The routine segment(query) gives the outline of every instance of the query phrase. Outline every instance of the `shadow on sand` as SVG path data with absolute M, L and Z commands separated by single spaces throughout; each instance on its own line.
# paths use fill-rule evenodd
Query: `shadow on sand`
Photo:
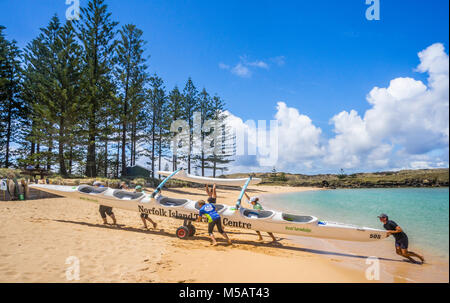
M 234 245 L 246 245 L 258 247 L 266 247 L 282 249 L 292 251 L 297 251 L 310 253 L 319 255 L 336 256 L 362 259 L 366 259 L 370 256 L 342 253 L 308 248 L 304 248 L 287 245 L 276 242 L 269 242 L 269 243 L 245 240 L 232 239 Z M 112 229 L 134 232 L 148 234 L 163 236 L 167 236 L 172 238 L 176 238 L 175 232 L 167 232 L 163 229 L 152 230 L 122 225 L 116 225 L 92 223 L 66 220 L 52 220 L 56 222 L 75 224 L 93 227 Z M 197 235 L 186 241 L 210 241 L 210 237 L 197 234 Z M 394 262 L 404 262 L 404 260 L 385 258 L 377 258 L 380 260 Z M 237 232 L 226 232 L 230 234 L 244 234 L 253 235 L 253 233 Z M 225 246 L 228 245 L 223 242 L 222 243 L 220 237 L 217 244 Z M 183 242 L 187 240 L 179 240 Z M 279 240 L 285 239 L 283 237 Z

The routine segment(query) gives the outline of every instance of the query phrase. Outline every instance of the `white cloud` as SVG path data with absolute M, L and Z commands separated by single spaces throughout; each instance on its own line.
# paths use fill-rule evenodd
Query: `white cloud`
M 225 69 L 226 70 L 230 69 L 230 66 L 223 63 L 219 63 L 219 68 L 221 69 Z
M 252 62 L 247 62 L 245 63 L 246 65 L 256 67 L 265 69 L 269 69 L 269 67 L 267 63 L 263 61 L 256 61 Z
M 228 70 L 232 73 L 240 77 L 247 78 L 251 77 L 254 71 L 258 69 L 262 69 L 269 70 L 271 66 L 265 61 L 261 60 L 249 61 L 246 56 L 240 56 L 239 62 L 232 67 L 229 65 L 222 62 L 218 64 L 219 68 L 224 70 Z M 269 59 L 279 66 L 284 65 L 285 56 L 280 56 Z
M 386 167 L 389 161 L 387 159 L 395 157 L 390 151 L 395 146 L 402 151 L 402 157 L 410 157 L 414 155 L 424 154 L 447 147 L 449 143 L 449 98 L 449 86 L 448 56 L 445 52 L 442 44 L 434 44 L 418 54 L 421 62 L 416 71 L 429 73 L 428 86 L 421 81 L 410 78 L 398 78 L 391 80 L 387 88 L 374 87 L 367 96 L 367 101 L 373 106 L 366 111 L 363 118 L 354 111 L 347 112 L 343 111 L 331 119 L 336 136 L 329 141 L 329 151 L 326 159 L 329 163 L 336 164 L 340 162 L 349 167 L 372 165 L 376 167 Z M 411 167 L 416 167 L 418 163 L 427 163 L 431 166 L 436 165 L 429 161 L 411 162 Z M 373 160 L 373 155 L 378 155 L 378 159 Z M 383 152 L 379 152 L 380 147 Z M 397 156 L 401 155 L 397 151 Z
M 235 65 L 231 70 L 232 73 L 241 77 L 247 78 L 251 76 L 251 72 L 248 67 L 242 64 L 243 63 L 239 63 Z
M 312 120 L 307 116 L 302 114 L 295 108 L 289 107 L 283 102 L 277 102 L 277 113 L 275 114 L 275 118 L 279 123 L 279 162 L 282 164 L 291 165 L 299 161 L 304 161 L 318 157 L 323 155 L 324 150 L 320 143 L 321 129 L 313 125 Z
M 308 171 L 334 171 L 341 167 L 350 170 L 380 170 L 434 167 L 448 167 L 449 131 L 449 58 L 442 44 L 436 43 L 418 53 L 420 61 L 416 71 L 429 74 L 427 83 L 407 77 L 401 77 L 391 80 L 388 87 L 374 87 L 368 94 L 366 100 L 372 106 L 361 116 L 354 110 L 340 112 L 330 119 L 335 136 L 331 138 L 324 138 L 321 129 L 313 124 L 312 120 L 295 108 L 289 107 L 283 102 L 278 102 L 275 117 L 278 121 L 279 129 L 279 147 L 277 168 L 292 171 L 304 168 Z M 256 136 L 255 131 L 248 128 L 250 138 Z

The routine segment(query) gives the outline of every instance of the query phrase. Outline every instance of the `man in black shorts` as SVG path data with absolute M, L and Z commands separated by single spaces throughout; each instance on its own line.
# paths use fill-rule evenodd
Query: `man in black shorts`
M 378 217 L 383 224 L 383 227 L 388 231 L 386 236 L 392 235 L 395 239 L 395 243 L 396 253 L 406 258 L 415 264 L 417 262 L 410 256 L 414 256 L 420 259 L 424 264 L 424 258 L 420 255 L 411 251 L 408 251 L 408 238 L 406 234 L 401 227 L 397 225 L 394 221 L 390 220 L 386 214 L 382 214 Z
M 112 211 L 112 207 L 101 205 L 99 207 L 99 211 L 103 221 L 103 224 L 108 224 L 107 219 L 107 215 L 111 217 L 113 221 L 113 225 L 115 225 L 117 224 L 116 219 L 113 212 Z M 95 181 L 93 184 L 93 186 L 98 187 L 104 187 L 99 181 Z
M 219 214 L 217 212 L 214 204 L 209 203 L 205 205 L 205 201 L 201 200 L 198 203 L 198 204 L 200 208 L 199 212 L 198 221 L 201 221 L 203 215 L 204 216 L 208 219 L 208 233 L 212 241 L 213 246 L 217 245 L 217 242 L 214 236 L 213 231 L 213 230 L 216 225 L 218 230 L 231 246 L 232 243 L 230 239 L 229 239 L 227 235 L 224 231 L 222 227 L 221 218 Z

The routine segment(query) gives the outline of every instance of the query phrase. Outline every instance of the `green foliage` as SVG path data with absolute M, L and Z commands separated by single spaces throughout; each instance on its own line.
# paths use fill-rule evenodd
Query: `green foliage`
M 275 178 L 273 173 L 254 173 L 255 177 L 263 179 L 261 184 L 276 185 L 288 184 L 290 186 L 308 186 L 334 188 L 346 188 L 379 187 L 426 187 L 449 186 L 449 169 L 423 169 L 421 170 L 404 170 L 392 172 L 362 173 L 353 174 L 352 177 L 341 178 L 336 174 L 305 175 L 299 174 L 285 174 L 286 181 L 279 180 L 280 172 Z M 228 178 L 245 178 L 248 174 L 233 174 L 225 176 Z
M 53 182 L 61 182 L 69 177 L 119 177 L 128 165 L 134 166 L 141 155 L 150 156 L 153 173 L 161 167 L 163 158 L 173 162 L 172 168 L 176 169 L 180 159 L 188 162 L 188 168 L 201 166 L 203 175 L 205 169 L 210 168 L 215 176 L 217 170 L 227 171 L 233 149 L 220 140 L 225 136 L 229 139 L 231 135 L 224 122 L 226 117 L 224 101 L 218 96 L 211 96 L 205 88 L 199 93 L 190 77 L 181 93 L 177 86 L 168 95 L 164 86 L 164 81 L 156 75 L 149 77 L 142 30 L 131 24 L 125 24 L 118 30 L 118 23 L 114 21 L 105 0 L 89 0 L 81 9 L 80 20 L 61 23 L 56 15 L 39 31 L 38 36 L 28 43 L 22 55 L 15 42 L 7 40 L 4 33 L 5 27 L 0 27 L 0 166 L 26 166 L 31 164 L 37 167 L 57 171 L 60 178 L 54 178 Z M 192 154 L 194 111 L 200 111 L 201 123 L 214 118 L 219 123 L 209 130 L 202 133 L 203 137 L 222 127 L 205 146 L 200 157 Z M 188 142 L 178 158 L 170 153 L 169 144 L 175 132 L 170 130 L 171 122 L 182 119 L 188 121 Z M 15 143 L 14 151 L 9 147 Z M 87 178 L 76 182 L 87 182 Z
M 21 101 L 19 96 L 21 87 L 20 83 L 21 71 L 20 61 L 22 54 L 16 44 L 15 40 L 11 41 L 7 40 L 4 31 L 6 27 L 0 26 L 0 166 L 9 167 L 12 165 L 12 159 L 15 155 L 11 149 L 11 145 L 18 142 L 21 131 L 20 123 L 24 123 L 26 115 L 26 109 Z

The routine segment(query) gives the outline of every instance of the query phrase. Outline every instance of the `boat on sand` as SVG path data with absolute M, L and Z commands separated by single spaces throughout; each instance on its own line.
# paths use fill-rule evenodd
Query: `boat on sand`
M 337 223 L 319 220 L 316 216 L 301 214 L 294 214 L 270 210 L 254 210 L 243 207 L 239 204 L 247 187 L 252 181 L 251 177 L 247 179 L 231 179 L 229 184 L 224 179 L 208 178 L 209 181 L 220 180 L 222 185 L 241 185 L 242 190 L 235 206 L 216 204 L 216 208 L 222 219 L 223 226 L 250 230 L 270 232 L 278 234 L 283 234 L 353 241 L 375 241 L 386 238 L 386 231 L 367 227 L 360 227 L 349 224 Z M 96 187 L 88 185 L 71 186 L 39 184 L 29 185 L 43 191 L 58 195 L 116 208 L 152 215 L 183 220 L 184 224 L 177 229 L 176 234 L 180 239 L 185 239 L 195 234 L 195 227 L 191 222 L 197 220 L 200 208 L 197 201 L 186 199 L 178 199 L 167 197 L 161 194 L 161 188 L 170 178 L 199 183 L 204 183 L 202 178 L 181 173 L 178 179 L 179 170 L 174 172 L 163 172 L 169 176 L 150 194 L 133 192 L 105 187 Z

